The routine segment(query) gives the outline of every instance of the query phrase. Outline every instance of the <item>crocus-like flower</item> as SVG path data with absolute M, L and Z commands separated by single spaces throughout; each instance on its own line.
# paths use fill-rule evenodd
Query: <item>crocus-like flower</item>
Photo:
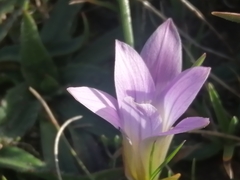
M 123 154 L 125 173 L 129 180 L 150 180 L 151 175 L 163 162 L 165 158 L 174 134 L 185 132 L 199 128 L 205 127 L 209 122 L 208 118 L 196 117 L 185 118 L 176 125 L 174 124 L 187 109 L 194 99 L 209 75 L 210 68 L 204 67 L 194 67 L 181 72 L 182 66 L 182 53 L 180 37 L 171 19 L 169 19 L 157 28 L 148 40 L 141 51 L 140 55 L 132 48 L 128 45 L 120 41 L 116 41 L 115 54 L 115 86 L 117 99 L 108 94 L 97 89 L 86 87 L 71 87 L 67 89 L 74 98 L 95 113 L 110 123 L 116 128 L 120 129 L 123 137 Z M 158 179 L 157 175 L 154 180 Z

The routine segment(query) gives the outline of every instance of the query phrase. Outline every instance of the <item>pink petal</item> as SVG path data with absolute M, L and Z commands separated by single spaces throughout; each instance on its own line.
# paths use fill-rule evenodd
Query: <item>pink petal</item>
M 83 87 L 70 87 L 66 89 L 75 99 L 86 107 L 90 110 L 104 119 L 110 123 L 117 129 L 120 125 L 119 121 L 120 122 L 117 110 L 118 106 L 117 101 L 115 98 L 108 94 L 99 90 L 93 88 Z
M 128 45 L 122 42 L 118 41 L 116 41 L 115 64 L 115 83 L 117 98 L 120 103 L 125 97 L 129 96 L 133 98 L 135 102 L 142 102 L 147 101 L 151 99 L 155 90 L 155 86 L 149 71 L 139 54 L 131 47 Z
M 153 159 L 151 160 L 152 164 L 152 171 L 156 169 L 161 164 L 162 164 L 165 159 L 167 153 L 172 140 L 174 134 L 177 134 L 187 132 L 196 129 L 202 128 L 208 125 L 209 124 L 209 120 L 208 118 L 196 117 L 191 117 L 183 120 L 174 127 L 171 129 L 165 132 L 160 132 L 154 136 L 150 136 L 143 140 L 142 143 L 141 149 L 143 162 L 149 162 L 150 160 L 150 154 L 153 153 L 152 155 Z M 152 146 L 154 144 L 154 150 L 152 153 Z M 156 180 L 158 179 L 157 177 Z
M 173 19 L 168 19 L 168 20 L 158 27 L 158 28 L 151 36 L 147 41 L 144 46 L 142 50 L 141 55 L 143 59 L 148 67 L 150 71 L 156 87 L 159 91 L 171 80 L 177 76 L 181 72 L 182 64 L 182 52 L 181 41 L 177 30 L 172 20 Z
M 121 126 L 122 130 L 134 145 L 139 144 L 140 141 L 146 137 L 150 136 L 156 133 L 157 132 L 161 131 L 161 120 L 157 111 L 157 109 L 150 104 L 139 104 L 135 103 L 131 97 L 126 97 L 122 103 L 121 102 L 120 110 L 122 122 Z
M 183 72 L 172 81 L 169 83 L 159 95 L 156 99 L 154 103 L 159 109 L 160 114 L 164 116 L 163 118 L 162 116 L 162 120 L 167 122 L 163 122 L 165 130 L 172 126 L 177 119 L 185 112 L 195 98 L 197 94 L 206 80 L 210 72 L 210 68 L 200 67 L 196 67 L 187 70 Z
M 181 121 L 172 129 L 165 133 L 177 134 L 190 131 L 197 129 L 200 129 L 206 127 L 209 123 L 210 122 L 208 118 L 196 117 L 190 117 L 186 118 Z
M 176 126 L 169 130 L 168 131 L 159 133 L 155 138 L 157 138 L 162 136 L 171 135 L 182 133 L 206 127 L 209 123 L 210 122 L 208 118 L 196 117 L 189 117 L 184 119 L 176 125 Z M 145 139 L 151 138 L 154 138 L 154 137 L 149 136 L 148 138 Z

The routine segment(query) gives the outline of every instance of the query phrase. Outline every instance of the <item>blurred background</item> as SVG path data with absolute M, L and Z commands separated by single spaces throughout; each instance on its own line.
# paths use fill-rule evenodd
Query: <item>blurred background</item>
M 87 179 L 106 180 L 117 180 L 124 179 L 121 154 L 121 136 L 119 132 L 102 119 L 92 113 L 75 100 L 67 93 L 66 88 L 70 86 L 89 86 L 105 91 L 115 96 L 113 75 L 115 39 L 125 41 L 124 21 L 128 18 L 121 15 L 122 10 L 129 7 L 123 7 L 120 0 L 0 0 L 0 124 L 0 180 L 57 180 L 54 156 L 54 140 L 61 125 L 69 119 L 81 115 L 83 118 L 70 124 L 64 132 L 64 137 L 60 138 L 58 154 L 60 168 L 63 180 L 83 180 Z M 240 136 L 240 128 L 238 122 L 240 115 L 240 24 L 211 15 L 212 11 L 231 12 L 240 13 L 240 0 L 130 0 L 130 6 L 135 50 L 140 51 L 149 36 L 166 18 L 172 18 L 179 31 L 182 40 L 183 50 L 183 69 L 189 68 L 198 63 L 212 68 L 211 74 L 207 82 L 192 105 L 184 116 L 197 116 L 210 117 L 211 124 L 205 129 L 175 136 L 170 151 L 177 147 L 183 140 L 187 140 L 184 146 L 164 170 L 163 177 L 181 172 L 181 179 L 192 180 L 217 179 L 219 180 L 240 179 L 240 153 L 239 148 Z

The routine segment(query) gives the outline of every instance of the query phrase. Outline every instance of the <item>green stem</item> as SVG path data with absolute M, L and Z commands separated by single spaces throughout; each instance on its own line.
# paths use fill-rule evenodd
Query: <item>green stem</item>
M 132 24 L 130 8 L 129 0 L 118 0 L 120 9 L 120 16 L 123 29 L 124 37 L 126 43 L 132 46 L 134 46 L 134 39 L 133 35 Z

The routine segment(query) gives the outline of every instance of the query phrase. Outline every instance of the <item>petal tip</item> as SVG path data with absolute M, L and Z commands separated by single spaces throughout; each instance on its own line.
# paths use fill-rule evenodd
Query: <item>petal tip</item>
M 211 67 L 201 67 L 204 68 L 204 72 L 206 72 L 204 74 L 206 75 L 206 79 L 208 77 L 211 71 Z
M 66 89 L 70 94 L 74 89 L 74 87 L 70 87 L 66 88 Z
M 115 44 L 119 44 L 123 42 L 117 39 L 115 39 Z
M 204 118 L 203 125 L 204 123 L 203 128 L 204 128 L 210 124 L 210 122 L 209 118 Z
M 171 18 L 169 18 L 164 22 L 170 24 L 174 24 L 173 19 Z
M 76 94 L 77 93 L 81 93 L 80 89 L 81 90 L 83 90 L 87 87 L 83 86 L 81 87 L 69 87 L 65 89 L 72 95 Z
M 168 29 L 172 29 L 173 31 L 177 31 L 177 29 L 174 22 L 172 18 L 169 18 L 162 24 L 164 28 L 164 26 Z
M 122 47 L 127 45 L 127 44 L 117 39 L 115 41 L 115 47 L 117 48 Z

